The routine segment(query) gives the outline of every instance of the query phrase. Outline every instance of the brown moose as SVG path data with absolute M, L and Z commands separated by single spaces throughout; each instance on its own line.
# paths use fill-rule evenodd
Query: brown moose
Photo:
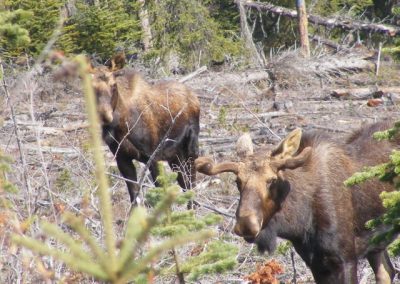
M 198 142 L 200 109 L 199 102 L 195 94 L 183 84 L 176 82 L 168 81 L 150 85 L 138 73 L 128 70 L 116 70 L 122 67 L 112 63 L 109 68 L 103 66 L 92 69 L 93 77 L 93 86 L 97 100 L 97 106 L 102 126 L 103 138 L 110 149 L 115 156 L 118 167 L 122 175 L 126 180 L 131 202 L 135 204 L 138 193 L 137 174 L 132 160 L 150 164 L 149 169 L 154 181 L 158 175 L 156 161 L 164 160 L 168 162 L 172 169 L 178 170 L 178 183 L 183 188 L 190 189 L 195 181 L 196 172 L 194 166 L 194 161 L 198 155 Z
M 249 242 L 256 242 L 260 251 L 274 251 L 276 244 L 276 238 L 280 237 L 291 241 L 295 249 L 311 270 L 316 283 L 357 283 L 357 260 L 366 257 L 374 271 L 377 283 L 391 283 L 395 275 L 395 271 L 391 263 L 386 250 L 387 243 L 373 244 L 369 241 L 374 235 L 387 229 L 383 227 L 374 232 L 365 228 L 365 222 L 381 215 L 384 211 L 379 195 L 383 191 L 394 191 L 392 184 L 371 180 L 352 188 L 344 186 L 343 182 L 355 172 L 360 170 L 365 166 L 375 165 L 386 161 L 392 149 L 400 147 L 400 137 L 393 141 L 377 141 L 371 137 L 374 132 L 389 128 L 390 123 L 377 123 L 364 128 L 354 133 L 344 141 L 337 141 L 321 133 L 302 134 L 300 129 L 293 130 L 272 152 L 262 150 L 237 162 L 223 162 L 215 164 L 209 157 L 200 157 L 194 162 L 198 171 L 207 175 L 214 175 L 224 172 L 233 172 L 237 177 L 237 184 L 240 194 L 240 200 L 237 208 L 234 232 Z

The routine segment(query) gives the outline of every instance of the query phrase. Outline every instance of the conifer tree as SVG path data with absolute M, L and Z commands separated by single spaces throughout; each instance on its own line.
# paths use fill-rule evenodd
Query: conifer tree
M 203 245 L 202 252 L 196 256 L 187 257 L 183 259 L 179 259 L 178 251 L 173 247 L 172 252 L 174 257 L 176 273 L 182 280 L 186 274 L 189 280 L 196 280 L 207 274 L 221 273 L 231 269 L 237 264 L 236 257 L 238 250 L 236 246 L 221 240 L 216 240 Z M 152 235 L 162 237 L 174 238 L 189 233 L 201 233 L 204 229 L 221 221 L 221 217 L 211 213 L 202 218 L 197 217 L 194 210 L 173 211 L 171 206 L 167 213 L 157 226 L 152 229 Z M 158 164 L 160 175 L 157 179 L 162 186 L 149 190 L 146 196 L 148 203 L 153 206 L 158 204 L 163 197 L 171 191 L 177 192 L 177 196 L 176 203 L 182 205 L 187 204 L 193 197 L 193 191 L 187 191 L 183 193 L 179 193 L 180 189 L 177 185 L 171 186 L 177 177 L 177 172 L 167 173 L 162 164 Z M 163 274 L 167 273 L 168 269 L 163 269 L 161 273 Z
M 194 0 L 185 0 L 179 1 L 167 0 L 161 1 L 151 1 L 150 14 L 152 24 L 153 38 L 153 50 L 148 56 L 160 57 L 166 64 L 172 57 L 177 61 L 175 65 L 183 69 L 195 69 L 200 65 L 209 64 L 213 61 L 219 62 L 223 61 L 225 56 L 239 55 L 241 51 L 239 39 L 235 39 L 235 35 L 227 35 L 222 32 L 218 23 L 211 17 L 207 8 L 198 1 Z
M 356 173 L 345 182 L 346 185 L 352 185 L 361 183 L 371 178 L 378 178 L 383 181 L 393 183 L 397 190 L 390 192 L 383 192 L 380 196 L 383 202 L 383 206 L 386 208 L 386 212 L 380 217 L 374 220 L 368 221 L 367 226 L 372 229 L 373 229 L 382 224 L 389 226 L 391 228 L 384 233 L 376 236 L 373 240 L 374 242 L 378 243 L 382 241 L 389 241 L 391 240 L 400 233 L 400 227 L 398 222 L 400 215 L 400 151 L 394 149 L 389 158 L 389 162 L 371 167 L 367 168 L 362 172 Z M 379 140 L 399 138 L 400 132 L 400 121 L 394 124 L 393 128 L 380 132 L 375 133 L 373 137 Z M 389 248 L 389 249 L 393 254 L 400 255 L 400 239 L 395 240 Z
M 137 4 L 127 1 L 117 0 L 99 1 L 99 5 L 93 5 L 87 4 L 87 1 L 80 0 L 76 4 L 77 11 L 75 15 L 68 20 L 64 28 L 64 32 L 57 44 L 67 53 L 80 53 L 95 54 L 103 60 L 108 59 L 115 51 L 117 47 L 129 50 L 134 50 L 137 46 L 140 39 L 141 32 L 139 22 L 135 17 L 133 11 L 137 8 Z
M 20 53 L 23 49 L 29 45 L 30 41 L 29 33 L 27 29 L 23 28 L 20 24 L 22 21 L 30 17 L 33 14 L 23 10 L 19 9 L 12 12 L 8 11 L 0 11 L 0 50 L 3 55 L 6 54 L 12 56 Z
M 60 9 L 63 3 L 63 0 L 43 0 L 39 1 L 35 0 L 5 0 L 5 6 L 7 10 L 14 11 L 20 9 L 32 14 L 28 17 L 23 17 L 17 22 L 21 27 L 29 31 L 30 42 L 27 46 L 27 49 L 31 54 L 36 55 L 40 53 L 43 49 L 43 48 L 51 37 L 60 19 Z

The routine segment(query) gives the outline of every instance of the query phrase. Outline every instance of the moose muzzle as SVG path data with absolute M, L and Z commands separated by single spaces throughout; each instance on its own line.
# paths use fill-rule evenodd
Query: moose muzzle
M 254 242 L 254 241 L 258 235 L 261 229 L 261 224 L 255 214 L 249 214 L 247 215 L 238 217 L 234 229 L 234 233 L 242 237 L 247 241 L 250 242 Z

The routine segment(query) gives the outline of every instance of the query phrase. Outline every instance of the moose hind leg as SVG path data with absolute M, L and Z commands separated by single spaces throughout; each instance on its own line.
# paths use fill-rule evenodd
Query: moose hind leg
M 375 252 L 367 254 L 367 258 L 374 272 L 376 281 L 377 284 L 387 284 L 392 283 L 395 275 L 395 270 L 391 262 L 387 252 L 386 250 L 383 251 Z
M 128 190 L 130 197 L 130 202 L 134 204 L 136 204 L 137 200 L 136 199 L 138 195 L 139 191 L 139 188 L 137 182 L 137 175 L 135 166 L 133 164 L 131 159 L 123 157 L 120 156 L 122 155 L 118 155 L 116 159 L 117 165 L 119 170 L 121 174 L 126 180 L 125 180 Z

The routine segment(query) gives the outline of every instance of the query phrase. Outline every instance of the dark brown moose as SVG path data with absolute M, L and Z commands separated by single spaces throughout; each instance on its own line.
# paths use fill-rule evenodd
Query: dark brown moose
M 199 157 L 195 162 L 198 171 L 207 175 L 214 175 L 224 172 L 233 172 L 237 177 L 237 184 L 240 194 L 240 199 L 236 214 L 236 221 L 234 232 L 249 242 L 256 242 L 260 251 L 274 251 L 276 244 L 276 238 L 280 237 L 291 241 L 295 249 L 311 270 L 317 283 L 357 283 L 357 260 L 366 257 L 374 271 L 377 283 L 391 283 L 395 275 L 395 271 L 391 263 L 386 250 L 387 243 L 373 245 L 370 241 L 373 235 L 388 229 L 383 227 L 374 232 L 365 228 L 366 221 L 377 217 L 384 212 L 379 195 L 383 191 L 393 191 L 392 184 L 371 180 L 354 187 L 347 187 L 342 183 L 355 172 L 360 170 L 365 166 L 375 165 L 386 161 L 392 149 L 399 148 L 400 138 L 395 141 L 377 141 L 371 137 L 374 132 L 389 128 L 390 123 L 377 123 L 364 128 L 354 133 L 344 141 L 336 141 L 321 133 L 302 134 L 300 129 L 293 130 L 272 152 L 262 150 L 237 162 L 223 162 L 215 164 L 209 157 Z
M 103 66 L 92 69 L 93 77 L 93 86 L 97 100 L 97 106 L 102 126 L 103 138 L 116 158 L 117 165 L 122 175 L 126 180 L 131 202 L 136 203 L 138 194 L 137 173 L 132 160 L 150 164 L 149 169 L 154 181 L 158 175 L 156 162 L 162 160 L 168 161 L 171 168 L 178 171 L 178 183 L 182 188 L 190 189 L 195 181 L 196 172 L 194 166 L 194 161 L 198 155 L 198 141 L 200 108 L 198 99 L 192 91 L 181 83 L 170 81 L 163 82 L 152 85 L 146 82 L 137 72 L 116 68 L 116 64 L 112 64 L 109 68 Z

